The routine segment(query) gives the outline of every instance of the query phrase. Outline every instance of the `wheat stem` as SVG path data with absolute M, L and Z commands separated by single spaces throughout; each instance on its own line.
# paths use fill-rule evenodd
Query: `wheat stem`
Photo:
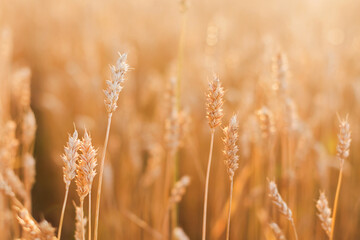
M 332 220 L 331 229 L 330 240 L 333 240 L 334 234 L 335 224 L 336 216 L 338 201 L 340 193 L 341 183 L 342 181 L 343 167 L 341 166 L 338 180 L 336 193 L 334 203 L 333 209 Z
M 61 236 L 62 226 L 63 225 L 63 221 L 66 205 L 68 196 L 69 188 L 70 185 L 66 185 L 66 190 L 63 204 L 60 220 L 58 232 L 58 237 L 57 235 L 58 240 L 60 240 Z
M 183 62 L 184 56 L 183 57 L 184 50 L 184 41 L 186 33 L 186 32 L 187 15 L 185 11 L 182 15 L 181 26 L 181 31 L 178 46 L 178 53 L 177 72 L 177 84 L 176 88 L 177 92 L 176 93 L 177 105 L 178 111 L 180 108 L 181 85 L 182 75 Z
M 89 218 L 88 223 L 88 239 L 91 240 L 91 191 L 90 189 L 89 196 L 89 203 L 88 210 L 89 208 L 88 213 L 88 220 Z
M 169 151 L 167 154 L 165 165 L 165 177 L 164 182 L 165 180 L 164 187 L 164 203 L 166 203 L 169 194 L 170 182 L 170 172 L 172 168 L 172 166 L 171 161 L 173 160 L 172 157 L 173 153 L 172 155 Z
M 294 221 L 292 218 L 291 223 L 292 227 L 294 232 L 295 240 L 298 240 L 298 237 L 295 225 Z
M 98 231 L 99 213 L 100 205 L 101 191 L 104 168 L 104 165 L 106 153 L 106 151 L 108 143 L 110 129 L 111 123 L 112 113 L 109 113 L 108 118 L 107 128 L 103 151 L 100 166 L 99 179 L 97 195 L 96 202 L 95 222 L 94 225 L 94 240 L 97 240 Z
M 163 221 L 162 226 L 162 235 L 163 233 L 162 237 L 164 240 L 168 240 L 169 236 L 169 220 L 170 208 L 168 207 L 167 206 Z
M 233 178 L 230 182 L 230 190 L 229 203 L 228 218 L 227 223 L 227 227 L 226 240 L 229 240 L 230 234 L 230 227 L 231 211 L 232 198 L 233 190 Z
M 84 215 L 83 208 L 84 198 L 81 198 L 80 201 L 81 217 L 81 223 L 85 222 L 84 221 Z M 82 239 L 85 240 L 85 231 L 83 223 L 81 229 L 82 237 Z
M 207 209 L 208 195 L 209 179 L 211 166 L 212 154 L 213 150 L 214 136 L 215 130 L 213 127 L 211 130 L 211 139 L 209 156 L 207 170 L 205 187 L 204 200 L 203 219 L 202 238 L 202 240 L 205 240 L 206 238 L 206 225 Z

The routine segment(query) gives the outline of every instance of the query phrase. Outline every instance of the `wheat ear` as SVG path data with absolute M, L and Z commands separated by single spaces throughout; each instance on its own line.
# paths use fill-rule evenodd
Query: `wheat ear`
M 328 236 L 329 238 L 331 234 L 332 217 L 331 219 L 331 209 L 329 208 L 327 199 L 324 192 L 320 192 L 320 195 L 318 200 L 316 203 L 316 207 L 318 210 L 319 211 L 318 216 L 321 222 L 321 225 L 324 230 Z
M 276 222 L 271 222 L 269 225 L 269 226 L 273 232 L 276 239 L 277 240 L 286 240 L 284 233 L 282 231 L 278 225 L 279 224 L 274 223 Z
M 291 209 L 290 209 L 280 195 L 278 191 L 276 183 L 273 181 L 269 181 L 269 196 L 271 199 L 274 205 L 276 206 L 280 213 L 284 215 L 290 222 L 292 226 L 294 233 L 295 239 L 298 240 L 298 237 Z
M 6 181 L 0 172 L 0 191 L 7 195 L 11 199 L 13 208 L 17 216 L 17 220 L 27 237 L 26 239 L 48 239 L 55 240 L 55 230 L 49 223 L 44 220 L 39 225 L 29 212 L 23 205 L 16 197 L 11 187 Z
M 238 168 L 238 164 L 239 156 L 237 155 L 238 149 L 237 143 L 239 138 L 238 133 L 238 124 L 237 117 L 235 114 L 231 119 L 228 127 L 224 128 L 223 131 L 225 136 L 223 139 L 225 147 L 223 153 L 224 151 L 225 158 L 224 162 L 226 166 L 230 181 L 229 205 L 227 226 L 226 239 L 227 240 L 229 240 L 230 230 L 231 207 L 232 200 L 233 186 L 233 182 L 234 174 L 237 168 Z
M 89 193 L 88 195 L 89 203 L 88 208 L 89 206 L 88 215 L 88 239 L 91 240 L 91 199 L 92 183 L 94 178 L 96 174 L 97 159 L 96 158 L 97 154 L 97 150 L 93 147 L 91 138 L 87 131 L 85 129 L 85 133 L 80 145 L 79 149 L 81 153 L 80 156 L 80 162 L 85 164 L 82 169 L 86 173 L 86 177 L 88 182 Z
M 266 139 L 275 133 L 276 129 L 275 130 L 275 125 L 273 113 L 267 107 L 263 106 L 261 109 L 257 110 L 256 114 L 258 118 L 260 128 L 262 137 L 265 139 Z
M 83 232 L 86 226 L 87 220 L 86 218 L 82 218 L 83 213 L 83 209 L 82 209 L 73 202 L 73 204 L 75 208 L 75 222 L 76 220 L 75 227 L 75 232 L 74 236 L 75 240 L 82 240 L 83 234 Z
M 176 240 L 190 240 L 190 239 L 186 234 L 182 228 L 178 227 L 177 227 L 173 229 L 173 236 L 175 239 Z
M 55 229 L 48 221 L 44 220 L 43 220 L 38 224 L 41 234 L 41 238 L 39 239 L 50 240 L 57 240 L 59 239 L 55 237 Z
M 32 146 L 34 142 L 36 131 L 37 126 L 36 125 L 36 120 L 33 111 L 29 108 L 24 115 L 22 125 L 22 135 L 23 161 L 24 167 L 23 172 L 24 184 L 26 192 L 25 205 L 31 213 L 31 207 L 32 203 L 31 198 L 31 190 L 33 185 L 35 181 L 35 172 L 36 174 L 35 165 L 35 160 L 31 154 L 32 150 Z
M 104 104 L 108 113 L 108 118 L 106 134 L 104 144 L 104 148 L 102 154 L 100 165 L 99 178 L 97 194 L 96 201 L 95 217 L 94 230 L 94 240 L 97 240 L 98 232 L 99 213 L 100 207 L 101 192 L 103 176 L 107 145 L 108 145 L 109 135 L 111 125 L 112 113 L 116 110 L 119 94 L 122 90 L 126 72 L 129 70 L 129 66 L 126 61 L 127 59 L 127 54 L 120 54 L 119 52 L 119 57 L 117 61 L 115 66 L 110 66 L 111 74 L 111 80 L 106 80 L 107 88 L 104 92 L 105 96 Z
M 92 145 L 91 138 L 87 131 L 85 130 L 84 136 L 80 144 L 79 149 L 81 153 L 79 157 L 79 161 L 77 167 L 77 173 L 76 178 L 77 190 L 80 200 L 80 206 L 83 212 L 83 208 L 84 198 L 89 195 L 89 216 L 88 218 L 89 238 L 91 238 L 91 199 L 89 194 L 91 191 L 92 183 L 96 173 L 95 167 L 96 169 L 97 162 L 96 158 L 97 152 Z M 84 218 L 82 215 L 82 221 Z
M 337 186 L 334 203 L 333 208 L 332 220 L 331 229 L 330 240 L 333 240 L 334 234 L 336 215 L 341 186 L 343 171 L 344 163 L 346 159 L 349 155 L 349 151 L 351 140 L 351 136 L 350 125 L 348 121 L 348 116 L 344 119 L 340 119 L 339 115 L 338 117 L 339 121 L 339 131 L 338 138 L 337 153 L 337 157 L 340 162 L 340 169 Z
M 177 106 L 176 93 L 176 79 L 171 77 L 170 81 L 170 85 L 168 93 L 168 99 L 170 103 L 170 107 L 168 115 L 165 122 L 165 139 L 167 150 L 167 155 L 165 165 L 164 174 L 165 178 L 164 179 L 164 202 L 166 203 L 169 194 L 171 183 L 171 176 L 175 169 L 175 159 L 176 153 L 179 147 L 180 141 L 180 131 L 179 116 L 179 112 Z
M 171 194 L 167 204 L 166 213 L 163 220 L 163 228 L 162 226 L 163 232 L 163 239 L 168 239 L 168 233 L 169 235 L 168 229 L 169 215 L 170 211 L 176 204 L 180 202 L 182 198 L 186 191 L 187 186 L 189 185 L 191 180 L 189 176 L 184 176 L 178 181 L 177 181 L 171 191 Z
M 219 79 L 217 76 L 214 76 L 214 80 L 209 82 L 209 86 L 207 94 L 207 117 L 208 121 L 211 131 L 211 138 L 209 155 L 206 178 L 204 196 L 203 218 L 202 235 L 202 240 L 206 240 L 206 229 L 207 211 L 208 195 L 209 181 L 211 165 L 212 156 L 214 140 L 215 128 L 220 125 L 223 115 L 223 101 L 224 91 Z
M 67 144 L 64 148 L 64 153 L 61 157 L 64 163 L 63 172 L 63 179 L 65 183 L 66 190 L 61 214 L 58 232 L 57 238 L 60 240 L 64 215 L 67 201 L 69 189 L 71 182 L 75 177 L 76 175 L 76 171 L 78 158 L 79 142 L 78 137 L 78 133 L 75 128 L 73 135 L 69 135 L 69 138 Z

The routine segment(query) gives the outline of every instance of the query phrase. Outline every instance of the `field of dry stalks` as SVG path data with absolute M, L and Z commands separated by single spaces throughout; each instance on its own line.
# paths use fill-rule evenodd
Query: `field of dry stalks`
M 16 239 L 54 240 L 58 239 L 95 240 L 169 239 L 174 240 L 200 239 L 279 240 L 325 239 L 360 240 L 360 164 L 357 160 L 360 152 L 360 2 L 355 0 L 275 0 L 271 1 L 205 0 L 106 0 L 102 1 L 90 0 L 0 0 L 0 240 Z

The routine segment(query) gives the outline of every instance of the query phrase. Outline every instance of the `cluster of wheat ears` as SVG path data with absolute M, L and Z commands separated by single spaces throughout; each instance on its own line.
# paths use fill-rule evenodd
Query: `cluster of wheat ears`
M 10 121 L 2 128 L 1 155 L 0 189 L 4 195 L 8 196 L 11 202 L 11 207 L 22 230 L 18 233 L 21 239 L 61 239 L 61 235 L 64 216 L 66 209 L 71 182 L 75 179 L 78 199 L 73 201 L 76 211 L 76 224 L 74 236 L 76 240 L 98 239 L 98 233 L 101 193 L 105 159 L 113 114 L 116 110 L 120 92 L 122 91 L 126 75 L 130 68 L 127 62 L 127 54 L 120 54 L 115 65 L 110 66 L 111 78 L 106 81 L 107 87 L 104 91 L 105 97 L 105 105 L 108 116 L 106 135 L 99 166 L 98 173 L 99 179 L 96 194 L 95 216 L 93 224 L 91 197 L 93 181 L 97 174 L 98 159 L 97 161 L 98 150 L 92 145 L 92 138 L 86 128 L 81 140 L 75 126 L 74 132 L 70 135 L 61 158 L 63 162 L 63 178 L 65 185 L 65 195 L 56 237 L 55 234 L 56 230 L 45 220 L 39 223 L 31 216 L 31 186 L 34 182 L 34 160 L 30 152 L 36 129 L 35 117 L 29 106 L 29 93 L 23 93 L 24 100 L 21 101 L 27 110 L 22 123 L 22 130 L 23 136 L 22 143 L 26 165 L 23 182 L 11 167 L 18 141 L 15 137 L 16 124 Z M 171 231 L 177 239 L 189 239 L 181 228 L 171 225 L 170 216 L 176 212 L 176 206 L 181 200 L 190 182 L 190 177 L 186 176 L 181 178 L 170 188 L 173 175 L 174 161 L 168 161 L 166 164 L 163 190 L 164 194 L 164 206 L 162 214 L 162 227 L 161 232 L 153 229 L 146 223 L 142 222 L 134 216 L 135 220 L 144 228 L 154 232 L 155 237 L 169 240 Z M 321 191 L 316 204 L 319 220 L 323 229 L 329 238 L 333 240 L 335 222 L 345 160 L 349 155 L 351 136 L 350 127 L 347 116 L 344 120 L 339 118 L 339 129 L 337 151 L 337 155 L 340 165 L 340 169 L 335 198 L 332 211 L 329 207 L 325 193 Z M 213 156 L 214 136 L 217 128 L 222 124 L 224 97 L 224 91 L 219 77 L 215 75 L 209 83 L 206 101 L 207 118 L 210 129 L 210 148 L 204 192 L 202 240 L 206 239 L 208 195 L 211 164 Z M 239 125 L 237 116 L 235 113 L 230 119 L 228 126 L 223 128 L 224 160 L 229 179 L 229 197 L 226 238 L 230 238 L 230 230 L 231 208 L 235 173 L 239 166 L 238 146 L 239 134 Z M 170 160 L 176 155 L 176 150 L 180 144 L 183 120 L 176 106 L 175 91 L 170 94 L 170 102 L 172 102 L 172 108 L 166 125 L 167 133 L 166 137 L 169 150 Z M 268 187 L 269 197 L 274 206 L 291 224 L 294 239 L 298 239 L 295 221 L 291 210 L 282 198 L 274 181 L 268 179 Z M 264 136 L 268 136 L 273 130 L 274 119 L 270 111 L 264 107 L 257 112 L 259 123 Z M 276 239 L 286 239 L 285 234 L 276 222 L 269 221 L 268 225 Z M 281 89 L 283 62 L 282 55 L 278 55 L 277 75 Z M 87 216 L 84 216 L 84 202 L 87 196 L 89 201 L 88 206 Z M 22 78 L 28 78 L 29 72 L 25 69 Z M 175 80 L 172 85 L 174 90 Z M 20 196 L 24 201 L 19 200 Z
M 360 151 L 360 137 L 358 124 L 360 97 L 360 28 L 355 24 L 359 19 L 360 1 L 340 0 L 211 1 L 111 0 L 96 1 L 60 0 L 0 0 L 0 240 L 16 239 L 21 240 L 105 240 L 109 239 L 176 240 L 200 239 L 204 240 L 231 239 L 256 240 L 340 239 L 345 240 L 360 239 L 360 193 L 358 189 L 360 165 L 356 158 Z M 103 78 L 110 72 L 109 81 Z

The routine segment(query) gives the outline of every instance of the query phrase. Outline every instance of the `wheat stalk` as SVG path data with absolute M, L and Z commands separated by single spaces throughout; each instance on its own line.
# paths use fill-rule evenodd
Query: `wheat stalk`
M 61 157 L 63 161 L 64 165 L 63 170 L 63 179 L 65 183 L 65 188 L 66 188 L 60 220 L 57 238 L 60 240 L 64 215 L 67 201 L 69 189 L 71 182 L 75 177 L 76 175 L 77 163 L 79 156 L 78 152 L 80 144 L 80 142 L 78 138 L 78 133 L 76 129 L 75 128 L 73 135 L 69 135 L 68 141 L 67 144 L 64 148 L 64 152 L 65 152 Z
M 207 117 L 208 121 L 211 131 L 211 136 L 209 156 L 207 168 L 204 197 L 203 217 L 202 236 L 202 240 L 206 240 L 206 229 L 207 211 L 208 195 L 209 181 L 211 165 L 213 148 L 214 140 L 215 128 L 220 125 L 223 115 L 223 108 L 222 108 L 224 100 L 223 101 L 224 92 L 223 88 L 218 77 L 214 75 L 214 80 L 209 82 L 209 86 L 207 94 L 207 104 L 206 102 L 207 110 Z
M 327 199 L 324 192 L 320 192 L 320 195 L 318 200 L 316 203 L 316 207 L 318 210 L 319 211 L 318 216 L 321 222 L 321 225 L 324 230 L 329 237 L 331 236 L 331 228 L 332 222 L 331 213 L 331 209 L 329 208 Z
M 346 159 L 349 155 L 349 151 L 351 140 L 351 136 L 350 125 L 348 121 L 348 117 L 347 115 L 345 119 L 340 119 L 339 115 L 338 117 L 339 121 L 339 131 L 338 138 L 337 153 L 337 157 L 340 162 L 340 169 L 337 186 L 334 203 L 333 208 L 332 220 L 331 229 L 330 240 L 333 240 L 334 234 L 336 215 L 341 186 L 343 171 L 344 163 Z
M 271 199 L 274 205 L 276 206 L 280 213 L 284 215 L 290 222 L 292 226 L 294 233 L 295 238 L 296 240 L 299 238 L 298 237 L 295 225 L 293 218 L 291 209 L 290 209 L 282 198 L 279 193 L 275 182 L 273 181 L 269 181 L 269 196 Z
M 94 178 L 96 174 L 97 158 L 96 160 L 97 151 L 93 147 L 91 138 L 87 131 L 85 129 L 85 133 L 83 138 L 81 142 L 80 143 L 79 149 L 81 153 L 80 156 L 79 166 L 82 170 L 82 173 L 85 174 L 88 187 L 88 195 L 89 203 L 88 208 L 89 206 L 88 215 L 88 239 L 91 240 L 91 197 L 92 183 Z
M 237 117 L 235 114 L 230 120 L 229 126 L 224 128 L 223 131 L 225 136 L 223 139 L 225 147 L 223 152 L 225 156 L 225 158 L 224 162 L 226 166 L 230 181 L 229 205 L 227 225 L 226 238 L 228 240 L 230 236 L 230 228 L 231 208 L 233 188 L 233 182 L 234 174 L 236 170 L 238 167 L 238 163 L 239 157 L 237 153 L 238 152 L 238 148 L 237 144 L 239 136 L 238 135 L 238 122 Z
M 98 187 L 96 201 L 95 219 L 94 228 L 94 240 L 97 240 L 98 232 L 99 212 L 100 208 L 101 192 L 103 176 L 105 159 L 109 136 L 111 124 L 112 114 L 116 110 L 118 98 L 123 86 L 122 86 L 125 80 L 125 75 L 129 69 L 129 66 L 126 61 L 127 59 L 127 54 L 120 54 L 119 52 L 119 57 L 117 61 L 115 66 L 110 66 L 111 74 L 111 80 L 106 81 L 107 85 L 107 89 L 105 91 L 104 89 L 105 99 L 104 101 L 106 109 L 108 113 L 108 118 L 106 134 L 104 144 L 104 148 L 102 154 L 100 165 Z
M 86 130 L 85 131 L 84 136 L 79 146 L 80 154 L 76 172 L 77 173 L 76 178 L 77 190 L 80 200 L 80 206 L 83 212 L 83 208 L 84 198 L 89 194 L 89 218 L 88 216 L 89 239 L 91 239 L 91 195 L 90 195 L 93 180 L 96 174 L 96 169 L 97 162 L 96 158 L 97 152 L 92 145 L 90 136 Z M 82 213 L 82 220 L 84 217 Z

